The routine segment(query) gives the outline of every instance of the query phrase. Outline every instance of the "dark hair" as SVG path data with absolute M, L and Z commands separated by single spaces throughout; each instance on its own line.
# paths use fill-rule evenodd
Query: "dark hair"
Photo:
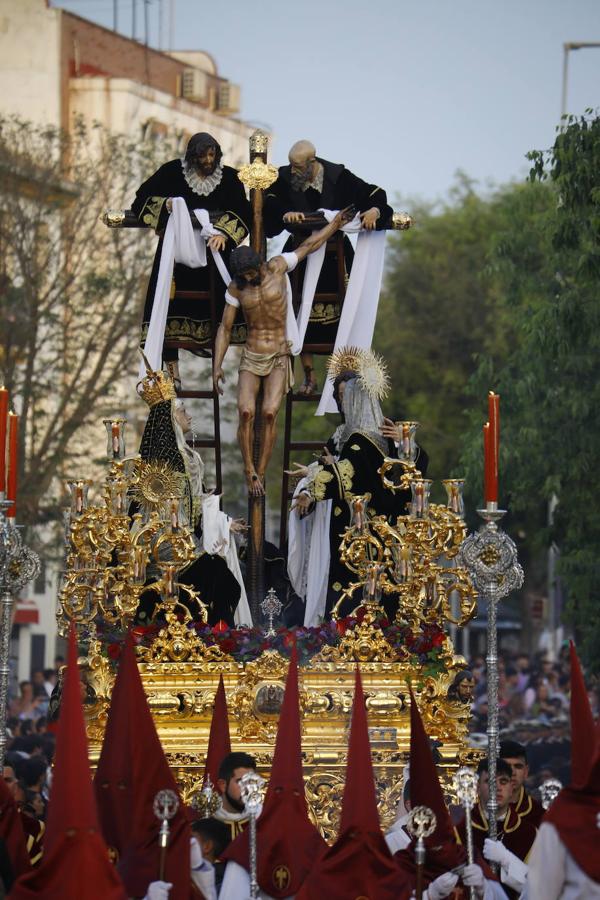
M 246 246 L 235 248 L 231 254 L 229 263 L 230 273 L 237 287 L 241 289 L 245 286 L 245 280 L 241 277 L 243 273 L 252 269 L 260 269 L 262 262 L 260 255 L 250 247 Z
M 28 759 L 24 760 L 23 765 L 19 767 L 20 771 L 19 776 L 23 782 L 25 787 L 29 788 L 38 783 L 41 777 L 45 777 L 47 766 L 45 759 L 40 756 L 33 756 Z
M 52 668 L 48 668 L 43 670 L 44 679 L 47 680 L 56 675 L 56 671 Z
M 187 146 L 185 154 L 185 159 L 188 163 L 197 157 L 203 152 L 211 147 L 215 148 L 215 154 L 216 164 L 218 165 L 222 158 L 222 150 L 218 142 L 213 136 L 208 133 L 203 132 L 194 134 L 189 140 Z
M 499 756 L 504 759 L 509 758 L 522 758 L 527 764 L 527 752 L 525 746 L 516 741 L 510 740 L 505 740 L 500 743 L 499 752 Z
M 256 761 L 254 757 L 242 751 L 238 751 L 227 754 L 221 762 L 218 771 L 218 779 L 222 779 L 228 782 L 233 777 L 234 771 L 238 768 L 246 768 L 256 770 Z
M 208 817 L 194 821 L 191 827 L 193 832 L 213 842 L 214 849 L 215 858 L 219 858 L 231 840 L 231 832 L 229 827 L 223 822 L 212 817 Z
M 512 767 L 504 759 L 498 758 L 496 766 L 496 776 L 504 775 L 512 779 Z M 478 777 L 484 772 L 488 772 L 489 764 L 488 759 L 486 757 L 480 761 L 477 770 Z

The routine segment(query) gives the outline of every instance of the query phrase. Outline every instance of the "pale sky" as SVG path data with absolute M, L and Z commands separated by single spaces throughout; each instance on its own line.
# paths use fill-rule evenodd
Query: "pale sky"
M 316 144 L 319 156 L 344 164 L 362 178 L 385 186 L 391 199 L 399 195 L 433 200 L 447 194 L 458 168 L 484 185 L 522 178 L 527 172 L 526 151 L 551 146 L 560 112 L 564 42 L 600 42 L 600 0 L 312 0 L 286 2 L 282 0 L 175 0 L 175 49 L 206 49 L 216 60 L 219 73 L 242 86 L 242 119 L 271 127 L 275 135 L 271 162 L 285 164 L 289 147 L 296 139 L 309 138 Z M 600 105 L 600 47 L 569 53 L 568 111 L 577 114 Z M 52 0 L 52 6 L 60 6 L 112 28 L 114 0 Z M 118 0 L 119 30 L 131 36 L 132 0 Z M 159 0 L 149 0 L 150 44 L 158 46 Z M 137 0 L 137 37 L 143 36 L 143 2 Z M 167 22 L 169 0 L 163 0 L 164 18 Z

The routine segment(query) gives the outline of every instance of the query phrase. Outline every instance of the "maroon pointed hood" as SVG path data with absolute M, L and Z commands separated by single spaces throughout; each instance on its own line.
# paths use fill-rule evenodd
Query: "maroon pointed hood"
M 94 781 L 101 825 L 106 841 L 118 854 L 117 866 L 130 896 L 143 897 L 150 882 L 158 878 L 159 853 L 158 838 L 160 823 L 154 814 L 153 803 L 158 790 L 169 789 L 179 795 L 176 783 L 164 754 L 149 708 L 136 661 L 131 632 L 127 637 L 113 690 L 102 749 Z M 170 833 L 164 880 L 173 883 L 169 900 L 189 900 L 191 830 L 180 798 L 179 810 L 169 823 Z
M 327 846 L 320 834 L 309 818 L 304 785 L 302 761 L 297 656 L 294 643 L 287 677 L 285 692 L 281 710 L 270 778 L 263 809 L 257 823 L 258 882 L 262 890 L 273 898 L 283 898 L 297 893 L 311 868 Z M 248 870 L 249 864 L 249 834 L 246 828 L 225 851 L 222 858 L 235 861 Z
M 38 867 L 23 875 L 12 888 L 10 896 L 14 900 L 27 900 L 34 897 L 43 897 L 48 900 L 92 900 L 100 896 L 109 900 L 127 900 L 125 889 L 108 855 L 108 850 L 100 831 L 90 772 L 77 657 L 77 645 L 74 628 L 70 627 L 68 661 L 62 694 L 60 715 L 58 724 L 53 779 L 44 844 L 44 854 Z
M 204 784 L 208 775 L 214 789 L 217 789 L 218 773 L 220 763 L 231 751 L 230 731 L 227 704 L 223 676 L 220 674 L 218 687 L 215 696 L 203 780 Z
M 362 897 L 380 900 L 407 900 L 410 896 L 409 881 L 401 872 L 390 853 L 380 828 L 375 789 L 365 703 L 360 671 L 357 666 L 343 803 L 338 838 L 315 865 L 295 900 L 321 900 L 328 897 Z

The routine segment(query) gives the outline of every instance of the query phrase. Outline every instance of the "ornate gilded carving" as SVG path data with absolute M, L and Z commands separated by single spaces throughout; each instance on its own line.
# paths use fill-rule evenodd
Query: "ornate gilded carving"
M 278 179 L 278 169 L 274 166 L 263 162 L 257 157 L 251 164 L 247 164 L 241 167 L 238 171 L 238 177 L 243 184 L 250 190 L 265 190 Z

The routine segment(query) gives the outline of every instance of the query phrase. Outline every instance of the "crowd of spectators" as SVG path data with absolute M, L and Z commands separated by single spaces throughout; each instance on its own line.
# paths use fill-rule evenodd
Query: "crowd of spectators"
M 498 664 L 499 726 L 501 739 L 513 739 L 527 746 L 531 777 L 529 788 L 533 787 L 550 777 L 557 778 L 564 783 L 569 780 L 570 736 L 569 704 L 570 700 L 570 670 L 569 647 L 565 642 L 555 661 L 542 653 L 532 655 L 522 652 L 501 651 Z M 475 746 L 485 747 L 488 705 L 486 660 L 484 655 L 478 654 L 470 658 L 468 671 L 460 673 L 449 694 L 471 704 L 472 715 L 470 724 L 471 740 Z M 595 717 L 600 716 L 600 695 L 597 687 L 590 678 L 587 683 L 591 707 Z
M 50 699 L 58 680 L 58 671 L 65 661 L 59 656 L 55 662 L 55 668 L 33 671 L 30 679 L 19 684 L 18 695 L 9 702 L 7 721 L 7 745 L 3 773 L 4 780 L 15 797 L 22 814 L 38 822 L 44 822 L 51 781 L 51 769 L 55 745 L 55 736 L 49 724 L 49 713 Z M 30 833 L 37 834 L 36 829 L 32 827 Z

